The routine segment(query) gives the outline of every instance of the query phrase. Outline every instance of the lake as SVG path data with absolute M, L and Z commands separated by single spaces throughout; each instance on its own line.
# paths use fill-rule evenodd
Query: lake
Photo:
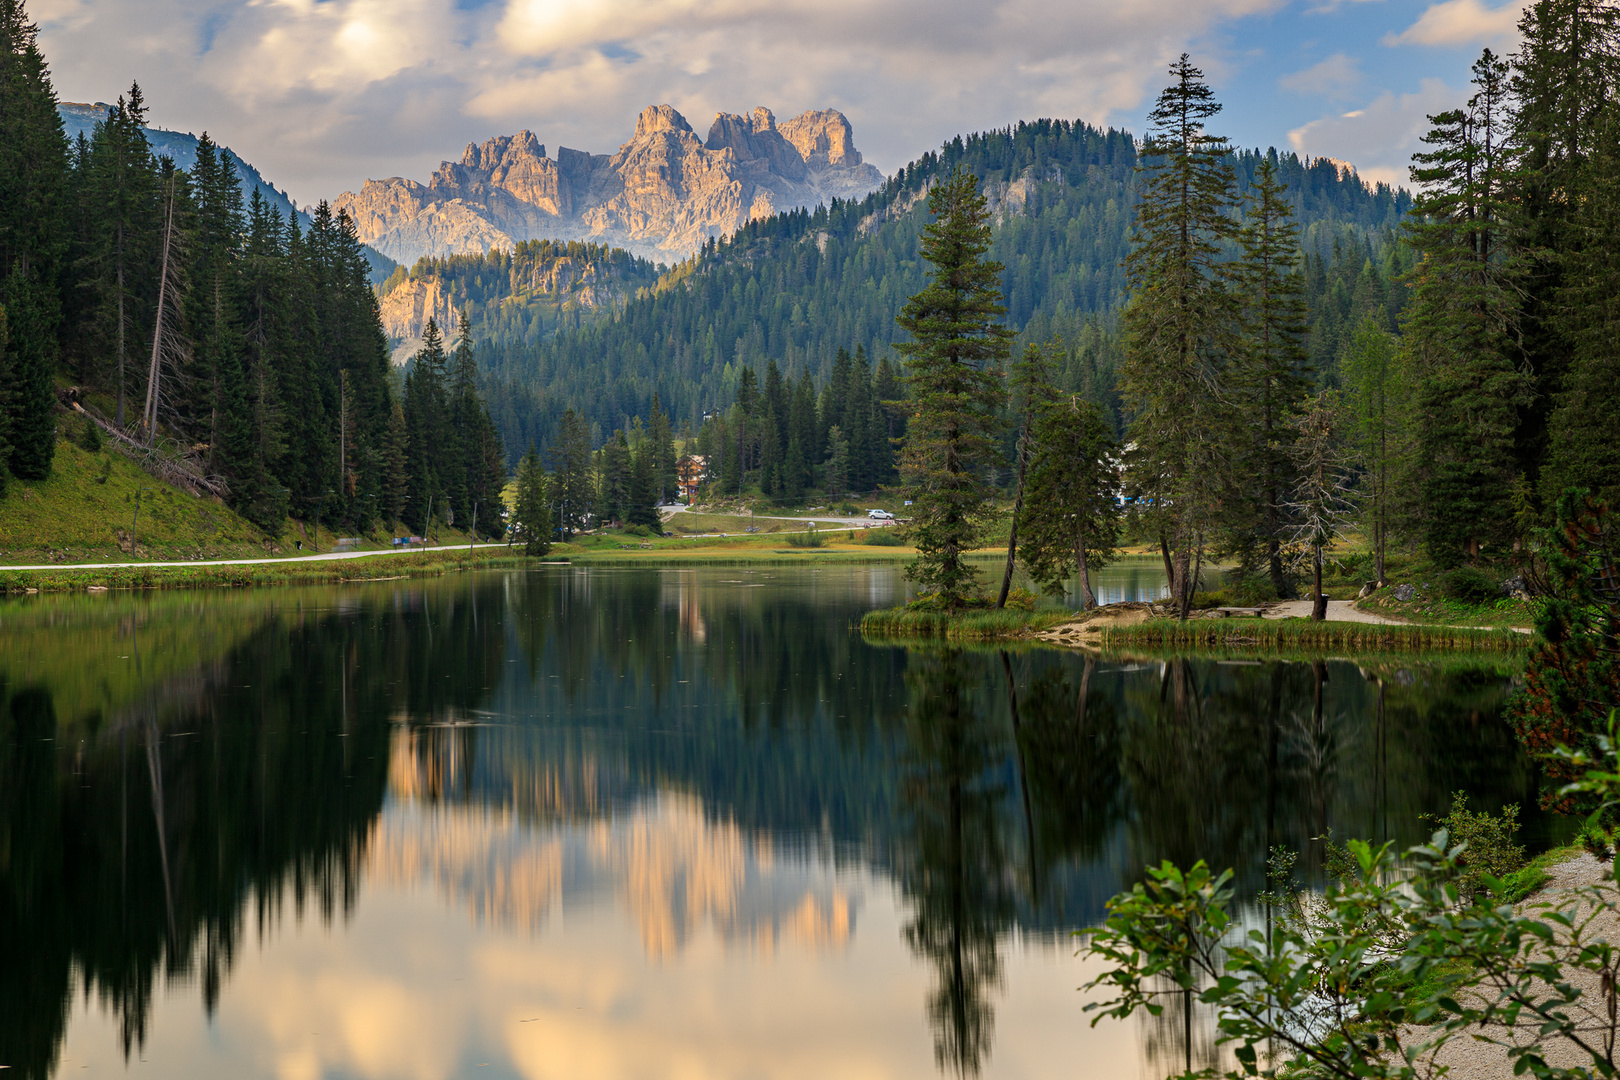
M 1297 663 L 913 648 L 865 643 L 852 625 L 905 593 L 897 566 L 815 568 L 544 569 L 335 588 L 43 597 L 0 602 L 0 1062 L 12 1077 L 500 1078 L 1157 1077 L 1212 1054 L 1207 1016 L 1090 1026 L 1073 932 L 1102 918 L 1104 902 L 1162 858 L 1234 867 L 1244 896 L 1263 888 L 1266 851 L 1289 844 L 1318 866 L 1322 835 L 1422 839 L 1458 789 L 1489 809 L 1520 802 L 1532 845 L 1558 828 L 1534 812 L 1535 774 L 1499 716 L 1513 674 L 1495 662 Z M 1162 583 L 1137 567 L 1098 584 L 1114 600 L 1152 594 Z

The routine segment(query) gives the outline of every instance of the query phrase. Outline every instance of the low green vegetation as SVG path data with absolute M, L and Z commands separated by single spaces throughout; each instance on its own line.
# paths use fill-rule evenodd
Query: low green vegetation
M 1376 653 L 1441 651 L 1446 652 L 1471 651 L 1519 653 L 1530 647 L 1530 637 L 1510 630 L 1484 630 L 1447 626 L 1398 625 L 1292 619 L 1231 618 L 1190 620 L 1154 619 L 1128 626 L 1099 626 L 1094 642 L 1098 648 L 1141 646 L 1152 648 L 1219 648 L 1258 651 L 1292 650 L 1305 651 L 1326 649 Z
M 67 592 L 89 590 L 152 590 L 190 588 L 235 588 L 278 585 L 322 584 L 437 575 L 464 571 L 533 565 L 533 560 L 505 548 L 444 547 L 408 553 L 335 560 L 276 560 L 260 563 L 219 566 L 169 566 L 105 567 L 37 571 L 0 569 L 0 594 Z

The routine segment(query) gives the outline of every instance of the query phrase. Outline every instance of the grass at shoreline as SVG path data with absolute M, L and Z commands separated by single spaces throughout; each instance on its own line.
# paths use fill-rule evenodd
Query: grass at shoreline
M 1449 652 L 1519 653 L 1529 648 L 1531 637 L 1508 630 L 1482 630 L 1444 626 L 1379 624 L 1331 621 L 1238 619 L 1181 621 L 1172 619 L 1155 619 L 1129 626 L 1102 626 L 1091 640 L 1099 648 L 1134 646 L 1184 648 L 1213 647 L 1251 651 L 1350 649 L 1376 653 Z
M 1066 610 L 1033 612 L 1016 608 L 971 610 L 955 616 L 940 612 L 900 607 L 876 610 L 866 614 L 859 623 L 862 635 L 879 639 L 922 639 L 975 642 L 1022 639 L 1029 635 L 1071 620 L 1074 615 Z
M 1371 655 L 1405 655 L 1429 653 L 1520 655 L 1531 643 L 1529 636 L 1509 631 L 1437 626 L 1247 619 L 1203 619 L 1187 621 L 1160 618 L 1129 625 L 1099 624 L 1085 632 L 1084 647 L 1101 650 L 1128 648 L 1155 650 L 1218 650 L 1225 654 L 1319 655 L 1325 650 L 1342 650 Z M 1042 631 L 1075 621 L 1068 611 L 973 610 L 954 616 L 940 612 L 898 607 L 868 612 L 859 625 L 864 636 L 880 640 L 913 640 L 979 642 L 1028 640 Z
M 326 584 L 408 577 L 434 576 L 461 571 L 521 567 L 536 562 L 515 550 L 443 548 L 407 554 L 368 558 L 298 562 L 275 561 L 255 564 L 217 566 L 109 567 L 66 570 L 22 571 L 0 567 L 0 594 L 73 592 L 87 589 L 130 590 L 249 587 Z

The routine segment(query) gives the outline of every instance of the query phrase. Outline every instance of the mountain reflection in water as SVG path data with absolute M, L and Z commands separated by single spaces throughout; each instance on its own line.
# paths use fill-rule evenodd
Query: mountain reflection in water
M 1458 788 L 1488 807 L 1521 802 L 1533 842 L 1552 826 L 1533 811 L 1533 774 L 1498 716 L 1511 672 L 1489 666 L 1152 660 L 868 645 L 849 629 L 863 611 L 903 592 L 893 568 L 830 567 L 764 571 L 547 570 L 351 588 L 169 596 L 38 598 L 0 606 L 0 1064 L 27 1078 L 118 1070 L 165 1076 L 695 1076 L 1162 1075 L 1214 1055 L 1207 1016 L 1088 1028 L 1075 988 L 1090 976 L 1068 933 L 1101 918 L 1104 901 L 1161 858 L 1232 866 L 1246 895 L 1261 887 L 1267 848 L 1287 843 L 1317 858 L 1323 834 L 1417 839 Z

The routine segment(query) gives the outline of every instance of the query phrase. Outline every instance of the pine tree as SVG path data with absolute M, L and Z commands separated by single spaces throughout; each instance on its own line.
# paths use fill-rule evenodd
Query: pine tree
M 1333 541 L 1345 539 L 1354 509 L 1350 496 L 1351 484 L 1341 436 L 1338 397 L 1335 391 L 1324 391 L 1304 404 L 1293 420 L 1298 433 L 1291 447 L 1297 476 L 1288 505 L 1293 517 L 1292 539 L 1308 552 L 1313 575 L 1312 620 L 1325 620 L 1327 599 L 1322 590 L 1323 552 Z
M 552 497 L 556 508 L 556 523 L 559 535 L 564 542 L 571 540 L 574 534 L 586 528 L 595 506 L 595 493 L 592 482 L 589 435 L 582 418 L 570 407 L 560 420 L 550 453 L 553 481 Z
M 1620 9 L 1610 0 L 1537 0 L 1526 7 L 1519 23 L 1522 44 L 1515 56 L 1508 90 L 1513 98 L 1508 135 L 1512 164 L 1502 172 L 1510 239 L 1521 260 L 1515 288 L 1520 297 L 1516 334 L 1535 393 L 1519 403 L 1515 450 L 1516 462 L 1548 511 L 1557 500 L 1570 464 L 1568 437 L 1594 425 L 1589 415 L 1572 430 L 1565 422 L 1576 417 L 1552 415 L 1563 398 L 1584 316 L 1561 299 L 1567 286 L 1579 286 L 1580 263 L 1590 255 L 1601 259 L 1601 238 L 1579 219 L 1586 204 L 1581 192 L 1600 192 L 1613 178 L 1593 169 L 1620 86 Z M 1550 454 L 1555 460 L 1552 476 L 1543 480 L 1540 470 Z M 1563 450 L 1549 445 L 1557 438 Z
M 622 429 L 604 444 L 598 456 L 599 479 L 597 484 L 598 498 L 596 515 L 602 523 L 623 523 L 628 520 L 631 508 L 631 451 Z
M 1021 418 L 1016 447 L 1017 464 L 1015 490 L 1004 571 L 996 604 L 997 609 L 1005 608 L 1015 567 L 1020 519 L 1023 508 L 1028 464 L 1033 451 L 1033 427 L 1036 413 L 1053 395 L 1047 357 L 1039 346 L 1028 344 L 1020 360 L 1013 365 L 1012 379 L 1015 407 Z
M 407 435 L 406 500 L 406 522 L 426 534 L 432 514 L 443 512 L 445 484 L 441 473 L 446 427 L 445 357 L 440 330 L 431 318 L 424 330 L 422 347 L 413 357 L 411 369 L 406 376 L 403 409 Z
M 933 222 L 924 228 L 919 250 L 935 271 L 930 285 L 907 302 L 897 322 L 912 338 L 894 346 L 906 359 L 906 378 L 915 406 L 906 441 L 904 466 L 914 505 L 908 533 L 919 554 L 907 574 L 922 587 L 933 591 L 944 608 L 954 612 L 964 607 L 978 574 L 964 557 L 982 536 L 991 489 L 984 473 L 997 457 L 998 410 L 1003 398 L 998 366 L 1007 355 L 1012 334 L 1001 321 L 1006 311 L 999 286 L 1002 265 L 983 258 L 991 242 L 986 201 L 971 174 L 958 170 L 933 189 L 928 200 Z
M 669 420 L 662 408 L 657 392 L 653 396 L 651 414 L 647 428 L 656 501 L 661 504 L 673 501 L 678 488 L 677 463 L 672 430 Z
M 1288 422 L 1291 405 L 1305 396 L 1311 385 L 1308 346 L 1309 329 L 1303 283 L 1297 270 L 1300 259 L 1298 228 L 1273 158 L 1262 160 L 1253 183 L 1245 223 L 1239 234 L 1242 255 L 1236 274 L 1242 309 L 1242 336 L 1237 345 L 1228 382 L 1235 422 L 1229 430 L 1232 487 L 1223 501 L 1240 572 L 1247 576 L 1266 575 L 1276 596 L 1292 594 L 1281 551 L 1288 526 L 1284 505 L 1292 485 L 1289 450 L 1293 430 Z
M 1432 560 L 1444 567 L 1478 555 L 1483 543 L 1505 551 L 1514 534 L 1510 495 L 1516 473 L 1513 434 L 1518 407 L 1525 402 L 1527 387 L 1516 362 L 1517 262 L 1506 235 L 1504 179 L 1508 164 L 1501 141 L 1505 120 L 1506 67 L 1487 50 L 1474 66 L 1476 92 L 1465 108 L 1430 117 L 1435 126 L 1423 139 L 1432 149 L 1414 156 L 1413 179 L 1423 189 L 1405 226 L 1409 240 L 1423 259 L 1411 273 L 1412 301 L 1407 313 L 1403 345 L 1422 419 L 1416 484 L 1421 491 L 1426 545 Z
M 1223 252 L 1235 233 L 1227 141 L 1204 127 L 1221 108 L 1185 53 L 1169 70 L 1175 81 L 1161 93 L 1150 117 L 1150 133 L 1141 151 L 1143 180 L 1136 221 L 1136 243 L 1125 263 L 1129 296 L 1124 315 L 1127 354 L 1119 376 L 1135 451 L 1130 463 L 1133 486 L 1157 525 L 1173 592 L 1184 619 L 1190 610 L 1205 543 L 1214 526 L 1220 493 L 1227 478 L 1228 417 L 1223 403 L 1237 317 Z
M 553 533 L 547 479 L 533 444 L 519 462 L 516 477 L 516 505 L 513 512 L 512 533 L 515 538 L 523 541 L 526 555 L 543 556 L 549 552 Z
M 1061 594 L 1071 573 L 1079 576 L 1082 610 L 1097 606 L 1090 573 L 1115 558 L 1121 527 L 1121 512 L 1118 502 L 1120 475 L 1117 444 L 1110 427 L 1094 404 L 1076 395 L 1039 404 L 1033 436 L 1034 452 L 1030 467 L 1021 556 L 1031 576 L 1048 592 Z
M 67 250 L 68 149 L 46 63 L 37 43 L 37 26 L 29 21 L 21 0 L 0 0 L 0 307 L 6 308 L 9 331 L 6 357 L 9 471 L 20 478 L 42 480 L 49 475 L 56 443 L 53 387 L 60 316 L 60 279 Z
M 1374 580 L 1381 586 L 1386 583 L 1386 552 L 1394 517 L 1394 493 L 1392 488 L 1405 448 L 1405 411 L 1402 405 L 1404 397 L 1397 360 L 1398 340 L 1369 315 L 1360 325 L 1342 362 L 1345 402 L 1351 418 L 1353 443 L 1359 465 L 1365 471 L 1364 490 L 1365 525 L 1362 532 L 1371 541 L 1374 564 Z
M 1620 506 L 1620 360 L 1620 311 L 1615 303 L 1620 294 L 1620 110 L 1612 110 L 1603 122 L 1590 166 L 1582 174 L 1575 200 L 1578 206 L 1572 222 L 1583 242 L 1564 256 L 1563 285 L 1556 299 L 1560 340 L 1569 346 L 1568 366 L 1553 401 L 1543 485 L 1546 494 L 1583 488 L 1611 507 Z
M 844 494 L 847 490 L 850 467 L 850 452 L 849 441 L 844 435 L 841 428 L 835 425 L 828 431 L 828 456 L 825 463 L 825 486 L 830 497 Z
M 156 167 L 144 129 L 146 107 L 137 82 L 95 128 L 90 143 L 83 204 L 87 242 L 81 271 L 92 294 L 87 306 L 93 333 L 85 346 L 88 352 L 110 352 L 113 356 L 117 425 L 125 427 L 127 391 L 144 326 L 144 305 L 151 276 L 152 243 L 158 232 L 159 209 Z M 101 383 L 103 372 L 93 369 L 83 372 L 88 382 Z

